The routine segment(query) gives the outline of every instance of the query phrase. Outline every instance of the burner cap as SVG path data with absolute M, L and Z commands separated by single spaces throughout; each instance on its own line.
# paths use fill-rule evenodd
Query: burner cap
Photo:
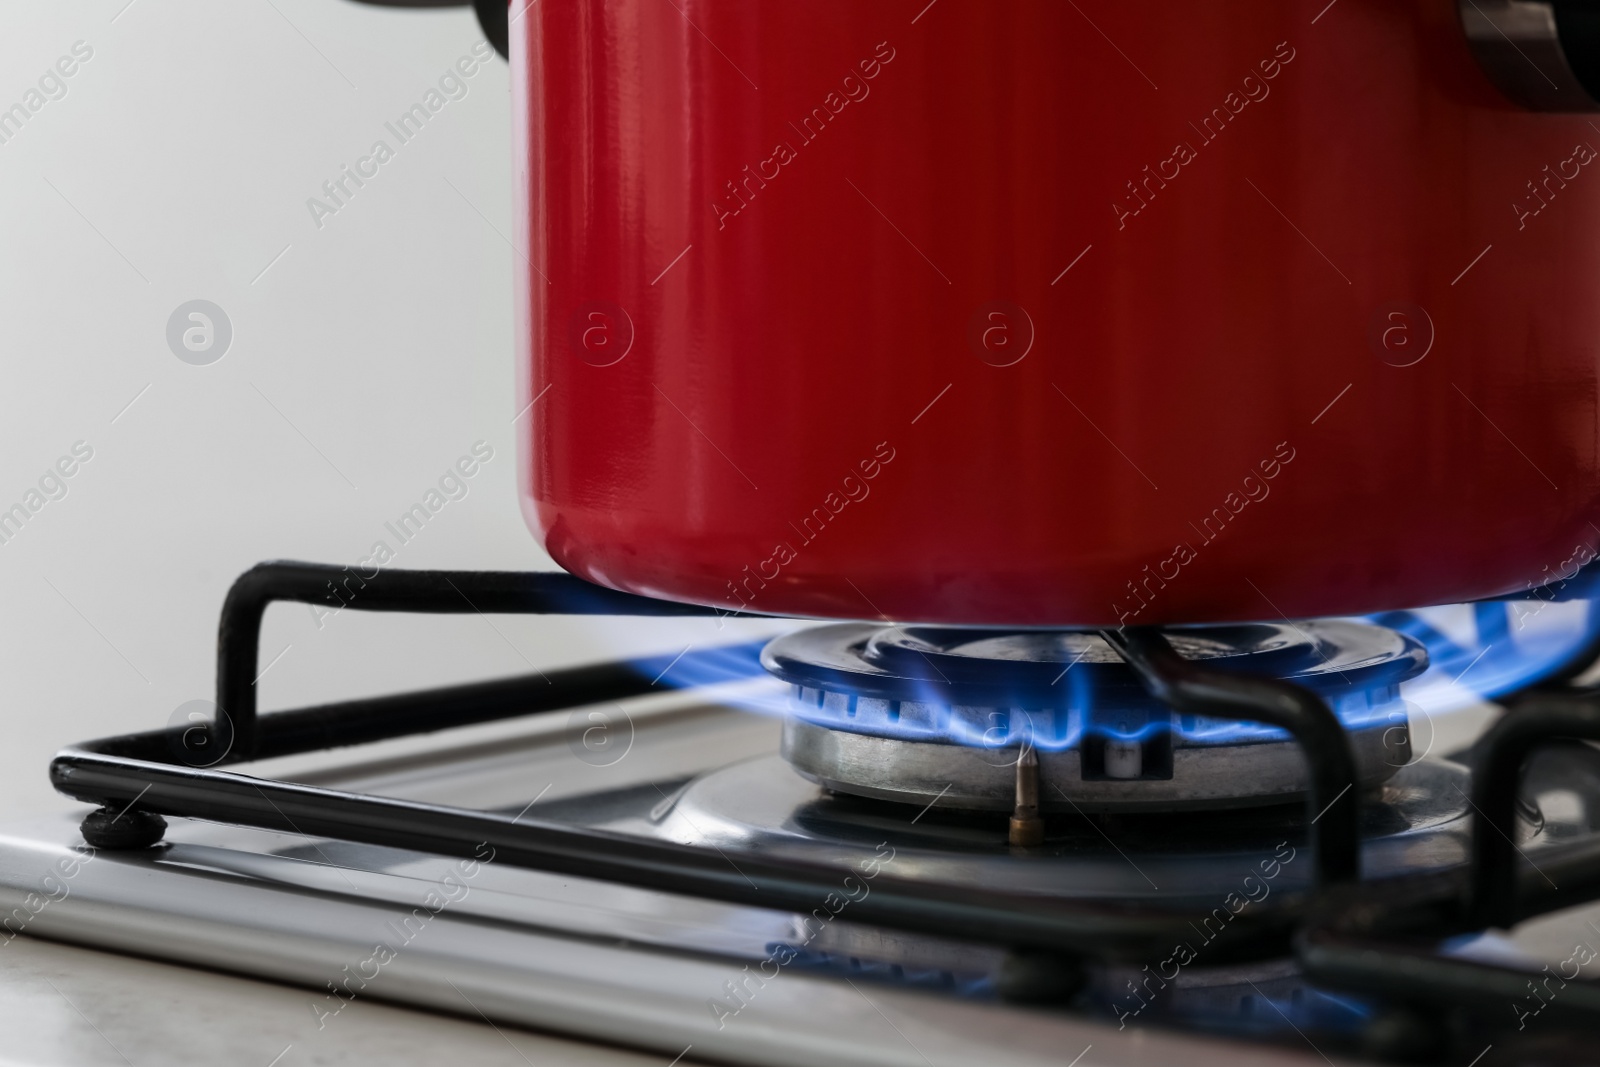
M 1052 706 L 1066 699 L 1066 679 L 1100 692 L 1143 689 L 1133 671 L 1098 633 L 1077 631 L 1003 631 L 926 626 L 886 627 L 863 624 L 837 624 L 803 630 L 774 640 L 764 650 L 761 661 L 775 676 L 799 686 L 887 699 L 940 699 L 964 705 Z M 1393 685 L 1422 671 L 1427 655 L 1419 642 L 1393 631 L 1364 624 L 1323 621 L 1296 625 L 1252 624 L 1168 630 L 1167 636 L 1180 655 L 1218 668 L 1287 679 L 1329 695 Z
M 1043 803 L 1109 810 L 1146 806 L 1224 806 L 1289 800 L 1304 790 L 1304 761 L 1285 731 L 1260 724 L 1177 714 L 1148 694 L 1133 671 L 1097 633 L 1073 631 L 1004 631 L 923 626 L 895 627 L 840 623 L 801 631 L 773 640 L 761 655 L 767 670 L 793 685 L 792 718 L 785 729 L 785 753 L 798 770 L 831 788 L 914 803 L 939 795 L 964 806 L 1003 808 L 1012 802 L 1015 758 L 1024 744 L 1034 747 L 1052 784 Z M 1253 624 L 1172 629 L 1167 634 L 1181 655 L 1225 670 L 1276 677 L 1307 687 L 1322 696 L 1350 729 L 1364 784 L 1380 782 L 1409 758 L 1405 713 L 1397 687 L 1427 667 L 1422 644 L 1394 631 L 1355 622 L 1320 621 L 1297 624 Z

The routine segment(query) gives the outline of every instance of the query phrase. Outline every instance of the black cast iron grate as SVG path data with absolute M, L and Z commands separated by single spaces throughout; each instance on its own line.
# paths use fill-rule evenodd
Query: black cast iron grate
M 99 807 L 83 820 L 84 838 L 98 848 L 135 849 L 159 843 L 170 815 L 466 857 L 483 841 L 513 865 L 763 908 L 809 912 L 846 873 L 825 864 L 778 857 L 742 856 L 738 872 L 713 850 L 582 827 L 255 778 L 227 769 L 246 762 L 645 695 L 666 688 L 624 662 L 259 715 L 254 689 L 261 618 L 274 600 L 337 605 L 372 611 L 643 616 L 727 616 L 734 613 L 620 593 L 557 573 L 388 571 L 368 580 L 348 603 L 337 592 L 348 571 L 325 565 L 278 562 L 257 565 L 233 583 L 219 625 L 216 723 L 206 728 L 227 755 L 212 766 L 191 766 L 192 727 L 182 726 L 114 737 L 64 749 L 50 765 L 57 790 Z M 1465 870 L 1368 882 L 1360 881 L 1360 793 L 1343 729 L 1325 702 L 1309 691 L 1278 680 L 1219 671 L 1181 658 L 1156 628 L 1104 634 L 1155 695 L 1180 712 L 1275 725 L 1292 733 L 1311 765 L 1306 828 L 1318 866 L 1315 886 L 1240 924 L 1232 942 L 1259 950 L 1262 939 L 1291 947 L 1308 978 L 1320 984 L 1388 998 L 1424 1022 L 1525 996 L 1528 972 L 1439 956 L 1440 938 L 1515 922 L 1600 896 L 1600 839 L 1565 847 L 1545 860 L 1540 874 L 1516 862 L 1514 811 L 1522 765 L 1536 746 L 1569 739 L 1600 740 L 1600 691 L 1564 685 L 1600 653 L 1594 643 L 1547 684 L 1502 701 L 1508 712 L 1475 748 L 1473 850 Z M 1130 960 L 1171 945 L 1197 916 L 1146 904 L 1082 903 L 1002 891 L 897 879 L 885 873 L 852 912 L 858 923 L 1008 947 L 1033 959 L 1044 953 L 1069 971 L 1090 960 Z M 1600 1025 L 1600 982 L 1572 979 L 1552 1003 L 1555 1013 L 1587 1026 Z M 727 656 L 720 648 L 686 656 Z

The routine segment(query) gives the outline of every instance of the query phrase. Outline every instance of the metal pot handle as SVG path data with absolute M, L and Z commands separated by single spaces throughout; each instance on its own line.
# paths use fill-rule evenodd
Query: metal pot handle
M 509 58 L 508 0 L 356 0 L 370 5 L 403 8 L 429 8 L 470 6 L 474 8 L 481 28 L 487 39 L 502 58 Z
M 1512 101 L 1531 110 L 1547 112 L 1600 112 L 1600 4 L 1593 0 L 1458 0 L 1458 11 L 1471 48 L 1490 79 Z

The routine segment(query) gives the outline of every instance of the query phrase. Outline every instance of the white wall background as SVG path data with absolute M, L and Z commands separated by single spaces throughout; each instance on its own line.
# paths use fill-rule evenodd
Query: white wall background
M 182 703 L 212 695 L 216 614 L 232 577 L 262 558 L 355 562 L 436 479 L 480 438 L 496 457 L 398 556 L 396 567 L 551 568 L 519 516 L 515 488 L 508 69 L 496 58 L 319 231 L 305 201 L 358 157 L 411 105 L 482 38 L 469 9 L 392 11 L 343 0 L 9 0 L 0 11 L 0 109 L 17 102 L 79 40 L 94 53 L 0 150 L 0 509 L 18 501 L 80 439 L 95 455 L 0 553 L 0 817 L 64 806 L 45 779 L 49 755 L 68 742 L 165 724 Z M 646 651 L 670 651 L 717 636 L 708 622 L 646 622 L 341 614 L 319 630 L 305 606 L 274 607 L 262 644 L 261 702 L 268 709 Z M 225 309 L 235 334 L 225 357 L 208 367 L 185 364 L 167 347 L 166 321 L 178 305 L 200 297 Z

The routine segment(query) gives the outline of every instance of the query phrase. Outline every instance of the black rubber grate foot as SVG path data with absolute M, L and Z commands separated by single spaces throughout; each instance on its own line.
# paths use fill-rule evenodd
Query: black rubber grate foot
M 159 814 L 131 807 L 118 811 L 105 807 L 96 809 L 85 817 L 81 825 L 81 832 L 85 842 L 96 849 L 119 850 L 132 850 L 150 847 L 161 841 L 167 829 L 167 823 Z

